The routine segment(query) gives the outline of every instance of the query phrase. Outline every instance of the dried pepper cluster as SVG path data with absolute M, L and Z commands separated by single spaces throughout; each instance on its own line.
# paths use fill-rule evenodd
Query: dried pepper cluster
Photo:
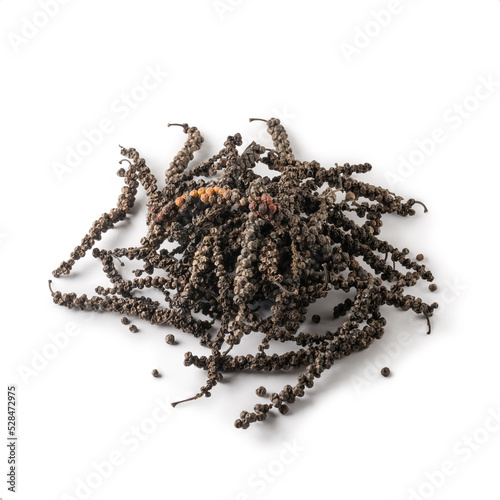
M 379 238 L 383 214 L 414 215 L 417 201 L 404 199 L 387 190 L 358 180 L 352 175 L 369 172 L 370 164 L 323 167 L 316 161 L 299 161 L 294 157 L 286 131 L 277 118 L 265 121 L 275 149 L 267 149 L 253 141 L 242 153 L 237 148 L 243 144 L 240 134 L 228 137 L 222 149 L 207 161 L 189 168 L 195 152 L 201 148 L 203 138 L 197 128 L 182 124 L 187 140 L 166 171 L 164 189 L 158 189 L 156 178 L 135 149 L 121 149 L 129 165 L 118 172 L 125 182 L 116 207 L 96 220 L 81 243 L 53 273 L 55 277 L 70 274 L 72 267 L 92 249 L 92 256 L 100 260 L 111 287 L 98 286 L 94 297 L 51 290 L 54 302 L 65 307 L 93 311 L 104 310 L 137 317 L 158 325 L 167 324 L 194 335 L 211 353 L 207 356 L 186 352 L 184 364 L 207 370 L 207 381 L 195 396 L 184 401 L 207 397 L 227 372 L 250 370 L 266 371 L 300 369 L 296 385 L 268 394 L 264 387 L 259 387 L 256 394 L 269 397 L 267 404 L 257 404 L 251 412 L 243 411 L 235 422 L 237 428 L 248 428 L 251 423 L 264 420 L 272 409 L 286 415 L 291 404 L 340 358 L 366 348 L 383 336 L 386 321 L 380 310 L 384 304 L 423 315 L 428 322 L 437 306 L 404 292 L 422 279 L 431 282 L 434 276 L 421 263 L 421 254 L 414 260 L 408 257 L 409 249 L 399 249 Z M 135 202 L 139 183 L 147 194 L 147 233 L 136 247 L 108 250 L 94 247 L 104 233 L 126 218 Z M 309 305 L 326 296 L 332 289 L 345 292 L 346 298 L 332 308 L 334 318 L 345 318 L 335 331 L 299 331 L 305 321 Z M 262 339 L 256 352 L 245 355 L 232 355 L 230 350 L 246 336 L 259 331 Z M 116 264 L 121 258 L 139 262 L 134 279 L 124 279 Z M 136 293 L 145 288 L 154 288 L 163 293 L 165 304 Z M 254 169 L 261 162 L 277 174 L 272 178 L 259 176 Z M 290 343 L 290 350 L 283 354 L 271 353 L 274 342 Z M 176 244 L 172 250 L 165 247 L 167 242 Z

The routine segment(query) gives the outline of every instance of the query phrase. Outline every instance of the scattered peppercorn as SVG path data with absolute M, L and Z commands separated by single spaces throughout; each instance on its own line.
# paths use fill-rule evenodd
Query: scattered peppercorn
M 313 323 L 317 323 L 316 324 L 320 323 L 321 319 L 322 318 L 318 315 L 313 315 L 312 318 Z
M 136 325 L 131 325 L 129 328 L 129 330 L 133 333 L 137 333 L 139 331 Z
M 166 343 L 170 345 L 173 345 L 175 341 L 175 338 L 173 334 L 167 334 L 165 338 Z
M 429 285 L 429 289 L 431 292 L 435 292 L 438 288 L 437 285 L 432 283 L 432 284 Z
M 153 377 L 160 377 L 160 374 L 158 370 L 157 369 L 153 369 L 152 372 Z
M 384 377 L 388 377 L 389 376 L 391 372 L 389 368 L 388 367 L 384 367 L 383 369 L 382 367 L 381 373 Z
M 416 256 L 416 260 L 419 261 L 423 261 L 424 259 L 424 258 L 423 254 L 419 254 Z
M 263 397 L 265 396 L 267 392 L 265 387 L 263 386 L 261 386 L 256 389 L 256 393 L 258 396 Z
M 124 325 L 128 325 L 130 322 L 128 318 L 126 317 L 122 317 L 121 319 L 121 323 Z

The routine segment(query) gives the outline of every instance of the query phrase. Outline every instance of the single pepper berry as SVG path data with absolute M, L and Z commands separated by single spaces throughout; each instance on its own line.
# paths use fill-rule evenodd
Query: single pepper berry
M 265 387 L 261 386 L 256 389 L 256 394 L 261 397 L 265 397 L 265 396 L 267 392 Z

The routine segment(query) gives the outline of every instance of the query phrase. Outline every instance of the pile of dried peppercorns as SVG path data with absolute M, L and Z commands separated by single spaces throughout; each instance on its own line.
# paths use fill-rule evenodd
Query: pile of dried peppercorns
M 190 168 L 194 153 L 201 148 L 203 138 L 197 128 L 182 124 L 187 140 L 166 171 L 164 188 L 159 190 L 156 178 L 135 149 L 120 149 L 128 166 L 117 171 L 125 183 L 116 206 L 96 220 L 81 243 L 53 273 L 56 278 L 69 274 L 76 261 L 92 249 L 92 256 L 100 261 L 111 286 L 98 286 L 94 297 L 51 290 L 54 302 L 67 307 L 95 311 L 111 311 L 147 320 L 153 324 L 173 326 L 198 338 L 202 346 L 210 349 L 210 356 L 200 356 L 187 352 L 183 363 L 207 370 L 207 381 L 195 396 L 184 401 L 207 397 L 226 372 L 249 370 L 265 371 L 294 369 L 300 371 L 295 386 L 287 385 L 280 392 L 267 394 L 265 387 L 258 387 L 257 394 L 268 399 L 267 404 L 257 404 L 252 412 L 243 411 L 235 422 L 237 428 L 248 428 L 251 423 L 264 420 L 273 408 L 286 415 L 288 406 L 303 395 L 335 360 L 368 347 L 374 340 L 382 337 L 386 320 L 381 313 L 381 306 L 388 305 L 422 315 L 428 322 L 438 304 L 428 304 L 404 291 L 421 280 L 432 281 L 434 276 L 420 262 L 424 256 L 410 258 L 408 249 L 399 249 L 379 238 L 383 214 L 414 215 L 417 201 L 404 199 L 387 190 L 358 180 L 352 175 L 369 172 L 370 164 L 323 167 L 316 161 L 299 161 L 294 156 L 285 130 L 277 118 L 265 121 L 275 148 L 269 149 L 253 142 L 243 151 L 241 134 L 229 136 L 221 150 L 207 161 Z M 134 205 L 140 183 L 147 194 L 147 233 L 136 247 L 108 250 L 94 247 L 104 233 L 126 218 Z M 299 331 L 306 320 L 309 305 L 326 296 L 332 289 L 346 293 L 344 299 L 333 307 L 333 317 L 345 319 L 335 331 Z M 247 336 L 259 331 L 261 341 L 257 351 L 246 355 L 232 355 L 230 350 Z M 124 259 L 139 262 L 133 279 L 125 279 L 119 271 Z M 144 288 L 155 288 L 164 295 L 164 304 L 137 293 Z M 258 175 L 254 167 L 262 163 L 277 174 L 272 178 Z M 275 342 L 292 344 L 290 350 L 283 354 L 271 353 Z M 313 324 L 321 320 L 315 315 Z

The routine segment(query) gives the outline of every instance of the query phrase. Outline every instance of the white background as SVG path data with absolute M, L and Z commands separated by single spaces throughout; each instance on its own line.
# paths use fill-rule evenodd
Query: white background
M 328 498 L 385 500 L 417 498 L 456 499 L 499 498 L 500 427 L 488 416 L 500 412 L 498 300 L 498 213 L 500 84 L 500 2 L 451 0 L 351 1 L 240 0 L 192 1 L 71 0 L 53 10 L 49 20 L 36 0 L 0 1 L 2 192 L 0 197 L 2 280 L 1 411 L 0 436 L 6 436 L 6 387 L 16 383 L 18 396 L 18 493 L 6 492 L 7 448 L 0 445 L 0 497 L 26 499 L 110 498 L 131 499 L 201 498 L 206 499 Z M 384 338 L 369 349 L 337 363 L 290 411 L 241 432 L 232 426 L 240 411 L 260 402 L 254 391 L 262 383 L 272 392 L 295 380 L 295 375 L 241 374 L 229 377 L 208 398 L 178 407 L 164 421 L 158 401 L 168 402 L 193 395 L 205 381 L 205 372 L 183 366 L 184 351 L 205 354 L 194 338 L 176 331 L 177 345 L 168 347 L 163 337 L 172 330 L 135 321 L 141 332 L 132 335 L 116 315 L 74 312 L 53 304 L 46 284 L 53 269 L 68 255 L 97 217 L 114 206 L 123 181 L 115 175 L 120 157 L 117 144 L 137 148 L 159 178 L 185 139 L 180 129 L 166 127 L 167 122 L 185 122 L 199 127 L 206 140 L 197 162 L 219 150 L 227 135 L 240 131 L 247 143 L 254 138 L 269 144 L 262 122 L 247 123 L 250 117 L 281 117 L 300 159 L 315 159 L 325 164 L 370 162 L 375 168 L 364 178 L 425 202 L 430 212 L 410 218 L 388 218 L 382 235 L 394 244 L 424 255 L 440 289 L 431 297 L 423 285 L 418 293 L 442 305 L 433 319 L 433 335 L 426 336 L 425 320 L 386 308 L 388 323 Z M 70 277 L 55 280 L 57 289 L 91 293 L 97 284 L 107 285 L 92 258 L 78 264 Z M 141 209 L 99 243 L 108 248 L 137 244 L 146 227 Z M 77 148 L 104 118 L 112 125 L 81 162 L 60 174 L 69 148 Z M 110 455 L 122 460 L 104 480 L 96 475 L 94 464 L 109 461 Z M 78 329 L 63 348 L 54 351 L 53 336 L 73 326 Z M 318 328 L 326 329 L 333 304 L 321 303 L 310 310 L 324 316 Z M 137 89 L 151 70 L 158 71 L 156 88 Z M 131 433 L 143 425 L 143 439 L 138 446 Z M 386 364 L 394 373 L 387 380 L 377 373 Z M 436 129 L 441 129 L 440 144 L 428 145 Z M 428 144 L 425 157 L 417 152 L 416 140 Z M 124 94 L 140 100 L 124 106 Z M 164 375 L 156 380 L 150 373 L 154 367 Z M 489 94 L 480 83 L 485 80 L 492 82 Z M 91 482 L 90 492 L 76 485 Z M 411 156 L 414 165 L 400 167 Z

